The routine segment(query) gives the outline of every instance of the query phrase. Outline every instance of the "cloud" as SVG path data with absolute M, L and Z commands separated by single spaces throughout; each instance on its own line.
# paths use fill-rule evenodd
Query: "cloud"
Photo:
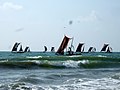
M 8 9 L 13 10 L 19 10 L 23 9 L 23 6 L 15 4 L 14 4 L 11 2 L 4 2 L 4 3 L 0 5 L 0 9 L 5 10 L 10 10 Z
M 80 16 L 78 20 L 80 22 L 92 22 L 97 20 L 98 18 L 96 12 L 97 11 L 92 10 L 88 16 Z
M 18 28 L 20 29 L 16 29 L 15 32 L 19 32 L 24 30 L 24 28 Z
M 88 15 L 84 16 L 80 16 L 70 20 L 69 19 L 69 23 L 68 21 L 69 25 L 72 25 L 74 23 L 72 22 L 77 23 L 90 22 L 94 22 L 103 20 L 98 16 L 98 15 L 95 10 L 92 10 Z M 66 28 L 65 26 L 64 28 Z

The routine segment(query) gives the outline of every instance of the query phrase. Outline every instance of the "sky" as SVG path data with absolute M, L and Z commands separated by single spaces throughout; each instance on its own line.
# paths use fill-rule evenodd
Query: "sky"
M 65 35 L 69 37 L 74 37 L 73 45 L 74 45 L 75 49 L 80 42 L 84 42 L 85 44 L 85 51 L 87 51 L 90 46 L 92 46 L 96 47 L 97 51 L 100 51 L 104 43 L 109 43 L 110 45 L 113 49 L 113 51 L 118 52 L 120 51 L 120 20 L 120 0 L 0 0 L 0 51 L 11 51 L 12 47 L 15 42 L 21 42 L 25 49 L 25 45 L 30 47 L 32 51 L 42 51 L 44 50 L 44 46 L 47 46 L 49 51 L 52 46 L 56 47 L 55 48 L 55 50 L 57 50 L 64 36 Z

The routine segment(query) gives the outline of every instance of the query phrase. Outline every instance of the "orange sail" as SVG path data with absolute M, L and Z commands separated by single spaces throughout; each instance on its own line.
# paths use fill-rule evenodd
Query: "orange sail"
M 56 53 L 62 55 L 64 54 L 64 50 L 67 46 L 70 39 L 69 37 L 65 36 L 64 36 L 63 40 L 59 48 Z

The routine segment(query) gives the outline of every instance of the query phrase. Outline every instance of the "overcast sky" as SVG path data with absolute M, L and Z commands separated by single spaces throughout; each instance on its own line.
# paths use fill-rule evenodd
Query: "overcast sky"
M 109 43 L 110 45 L 113 49 L 113 51 L 120 51 L 120 0 L 0 0 L 0 50 L 8 50 L 10 51 L 14 43 L 17 41 L 22 43 L 24 48 L 28 45 L 33 51 L 40 51 L 44 50 L 44 45 L 45 45 L 50 49 L 53 45 L 57 50 L 65 34 L 69 37 L 74 37 L 74 43 L 75 49 L 80 41 L 85 43 L 85 50 L 88 50 L 89 47 L 92 46 L 96 47 L 98 52 L 101 49 L 104 43 Z

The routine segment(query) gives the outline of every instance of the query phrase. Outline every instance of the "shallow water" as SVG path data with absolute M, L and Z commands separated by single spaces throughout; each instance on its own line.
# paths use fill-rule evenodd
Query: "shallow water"
M 26 53 L 19 54 L 15 53 L 5 52 L 0 52 L 0 90 L 120 90 L 120 63 L 119 65 L 120 59 L 120 53 L 85 53 L 81 56 L 55 56 L 54 53 L 44 53 L 40 52 Z

